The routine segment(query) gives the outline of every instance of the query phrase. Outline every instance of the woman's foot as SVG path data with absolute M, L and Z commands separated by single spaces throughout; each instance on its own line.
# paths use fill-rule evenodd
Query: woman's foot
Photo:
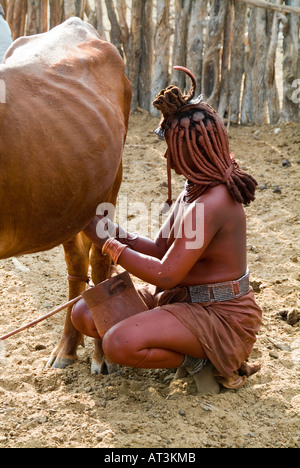
M 193 358 L 186 356 L 185 360 L 182 366 L 177 371 L 174 380 L 182 379 L 189 375 L 193 376 L 197 387 L 198 393 L 203 394 L 220 394 L 220 387 L 214 375 L 214 367 L 210 362 L 206 360 Z
M 215 377 L 214 376 L 214 369 L 213 365 L 209 362 L 203 369 L 203 370 L 197 373 L 193 376 L 196 384 L 198 393 L 203 394 L 219 394 L 220 392 L 220 386 Z

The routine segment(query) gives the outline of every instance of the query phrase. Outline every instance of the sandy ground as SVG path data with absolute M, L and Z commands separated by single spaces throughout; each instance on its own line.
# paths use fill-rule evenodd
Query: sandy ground
M 79 361 L 65 370 L 46 369 L 45 365 L 52 350 L 60 339 L 64 321 L 64 312 L 0 345 L 0 448 L 83 447 L 130 448 L 275 447 L 300 448 L 300 322 L 290 325 L 282 316 L 284 311 L 299 313 L 299 191 L 300 125 L 290 124 L 276 127 L 231 127 L 230 132 L 231 147 L 240 163 L 257 178 L 260 187 L 256 202 L 246 210 L 248 219 L 248 259 L 257 300 L 264 312 L 263 325 L 250 361 L 261 360 L 262 371 L 248 380 L 245 387 L 237 391 L 222 390 L 220 395 L 198 396 L 192 377 L 173 383 L 173 372 L 164 370 L 148 371 L 123 368 L 116 375 L 90 375 L 90 360 L 94 342 L 86 338 L 86 347 L 79 349 Z M 58 247 L 50 252 L 22 257 L 18 260 L 29 270 L 24 272 L 10 260 L 0 262 L 0 333 L 4 334 L 65 302 L 67 295 L 66 269 L 62 248 Z M 153 132 L 158 120 L 143 113 L 132 115 L 124 162 L 124 179 L 120 200 L 127 200 L 129 227 L 135 230 L 144 229 L 155 219 L 149 208 L 163 202 L 167 199 L 166 173 L 163 142 L 158 142 Z M 141 210 L 135 217 L 132 202 L 146 204 L 148 212 Z M 175 197 L 182 188 L 182 180 L 177 176 L 173 184 Z

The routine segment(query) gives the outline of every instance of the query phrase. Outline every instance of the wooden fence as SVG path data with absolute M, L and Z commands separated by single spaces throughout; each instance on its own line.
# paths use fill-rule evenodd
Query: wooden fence
M 300 14 L 300 0 L 109 0 L 2 0 L 14 38 L 44 32 L 70 17 L 75 15 L 87 20 L 95 26 L 101 35 L 115 44 L 125 61 L 128 75 L 133 86 L 133 111 L 139 107 L 155 113 L 151 105 L 152 100 L 159 91 L 171 83 L 178 84 L 183 89 L 189 86 L 183 74 L 172 70 L 172 65 L 183 65 L 191 69 L 197 78 L 199 94 L 203 93 L 206 100 L 216 108 L 221 116 L 235 123 L 249 124 L 276 123 L 280 121 L 300 121 L 299 109 L 300 95 L 300 43 L 299 36 Z

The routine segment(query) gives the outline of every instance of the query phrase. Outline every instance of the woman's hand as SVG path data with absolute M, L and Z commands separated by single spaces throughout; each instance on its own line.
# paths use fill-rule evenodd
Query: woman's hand
M 105 218 L 101 219 L 98 218 L 100 217 L 95 217 L 89 225 L 83 231 L 88 238 L 98 247 L 102 249 L 102 248 L 105 243 L 110 237 L 110 236 L 107 230 L 107 223 Z

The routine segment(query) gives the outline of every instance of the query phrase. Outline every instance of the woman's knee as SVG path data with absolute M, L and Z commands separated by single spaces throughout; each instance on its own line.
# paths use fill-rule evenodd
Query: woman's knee
M 139 358 L 139 350 L 137 340 L 132 337 L 129 330 L 124 329 L 123 324 L 120 323 L 111 328 L 106 334 L 103 339 L 103 350 L 105 355 L 109 359 L 114 363 L 125 366 L 134 367 L 136 363 Z
M 71 319 L 72 323 L 75 328 L 84 335 L 95 338 L 99 339 L 100 337 L 98 333 L 92 316 L 86 304 L 82 299 L 72 308 Z
M 125 348 L 126 340 L 120 331 L 118 325 L 116 325 L 108 331 L 105 335 L 103 339 L 103 349 L 105 356 L 113 362 L 121 365 L 125 363 L 125 356 L 129 353 Z

